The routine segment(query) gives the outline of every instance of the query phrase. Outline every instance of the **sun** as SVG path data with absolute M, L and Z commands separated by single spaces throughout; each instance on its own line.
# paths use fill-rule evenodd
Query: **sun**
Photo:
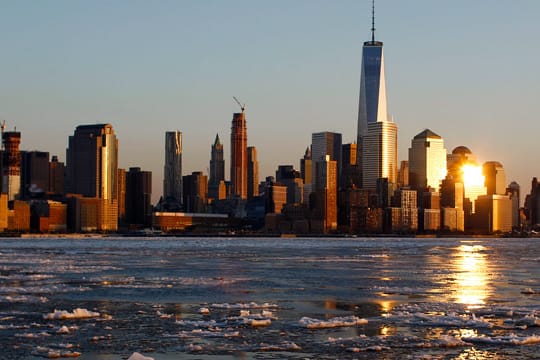
M 482 167 L 474 165 L 468 164 L 462 167 L 463 181 L 465 188 L 469 188 L 473 186 L 484 186 L 485 177 L 482 173 Z

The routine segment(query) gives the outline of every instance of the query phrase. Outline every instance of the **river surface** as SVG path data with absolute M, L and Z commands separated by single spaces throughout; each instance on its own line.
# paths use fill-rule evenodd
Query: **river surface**
M 517 359 L 540 358 L 540 239 L 459 239 L 369 238 L 169 238 L 28 238 L 0 240 L 0 359 L 38 359 L 54 357 L 77 357 L 81 359 L 124 359 L 144 356 L 155 359 Z

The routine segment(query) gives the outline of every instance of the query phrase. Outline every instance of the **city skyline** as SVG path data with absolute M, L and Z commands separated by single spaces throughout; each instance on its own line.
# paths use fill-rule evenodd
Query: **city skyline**
M 255 4 L 244 2 L 202 4 L 187 2 L 144 4 L 119 1 L 112 4 L 93 4 L 90 9 L 80 3 L 56 2 L 54 7 L 31 1 L 32 6 L 5 2 L 0 19 L 6 52 L 0 63 L 0 74 L 5 81 L 0 93 L 0 118 L 7 121 L 7 129 L 21 131 L 21 150 L 47 151 L 65 161 L 68 135 L 79 124 L 111 123 L 119 140 L 119 167 L 139 166 L 154 173 L 153 197 L 159 197 L 163 174 L 163 132 L 178 128 L 184 135 L 183 175 L 197 170 L 208 174 L 209 149 L 216 132 L 224 139 L 228 138 L 231 113 L 238 110 L 231 96 L 236 94 L 246 102 L 251 145 L 257 146 L 261 179 L 274 173 L 280 163 L 297 167 L 313 132 L 328 131 L 342 133 L 344 144 L 355 140 L 362 43 L 371 36 L 371 2 L 340 1 L 339 7 L 322 2 Z M 468 146 L 478 157 L 479 162 L 500 161 L 505 168 L 508 182 L 515 180 L 525 189 L 540 170 L 526 161 L 525 156 L 536 143 L 535 134 L 540 128 L 534 118 L 534 106 L 539 87 L 534 41 L 539 28 L 535 16 L 540 8 L 536 1 L 523 1 L 513 8 L 482 1 L 473 3 L 458 1 L 447 8 L 423 0 L 405 4 L 396 0 L 376 3 L 376 38 L 385 42 L 389 112 L 399 125 L 399 160 L 407 159 L 407 150 L 413 136 L 427 127 L 443 137 L 448 151 L 460 145 Z M 230 143 L 224 142 L 225 159 L 230 159 Z M 510 132 L 507 123 L 517 125 Z

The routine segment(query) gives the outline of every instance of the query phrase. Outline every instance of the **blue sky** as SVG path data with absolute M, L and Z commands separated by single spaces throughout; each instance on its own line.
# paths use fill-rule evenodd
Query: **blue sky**
M 370 38 L 371 0 L 298 0 L 104 1 L 0 1 L 0 118 L 6 120 L 7 128 L 22 131 L 22 149 L 48 151 L 64 160 L 67 140 L 77 125 L 106 122 L 113 124 L 120 142 L 120 167 L 138 166 L 153 172 L 154 200 L 162 191 L 164 132 L 177 129 L 184 133 L 184 174 L 207 170 L 211 145 L 217 132 L 225 145 L 227 172 L 231 114 L 239 110 L 231 96 L 236 96 L 247 104 L 248 144 L 258 148 L 261 179 L 274 173 L 278 164 L 297 164 L 315 131 L 340 131 L 346 143 L 356 139 L 360 68 L 362 43 Z M 497 160 L 505 166 L 508 181 L 517 180 L 522 186 L 522 193 L 528 192 L 531 178 L 540 174 L 540 162 L 530 160 L 537 148 L 540 125 L 536 108 L 540 92 L 539 0 L 493 1 L 380 0 L 376 4 L 376 38 L 384 42 L 389 111 L 399 127 L 399 159 L 406 159 L 412 137 L 427 127 L 443 137 L 448 151 L 461 144 L 469 147 L 480 161 Z

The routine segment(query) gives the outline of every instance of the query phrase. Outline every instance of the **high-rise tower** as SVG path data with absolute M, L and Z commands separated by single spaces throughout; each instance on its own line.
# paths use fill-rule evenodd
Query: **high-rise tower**
M 163 198 L 171 200 L 175 200 L 179 206 L 182 202 L 182 133 L 177 130 L 175 131 L 167 131 L 165 135 L 165 160 L 163 186 Z
M 8 200 L 13 200 L 20 195 L 21 175 L 21 154 L 19 150 L 19 147 L 21 139 L 21 133 L 16 131 L 12 131 L 8 132 L 3 132 L 3 145 L 4 149 L 3 153 L 2 180 L 2 192 L 8 194 Z
M 257 149 L 253 146 L 249 146 L 247 149 L 247 193 L 248 199 L 259 195 L 258 187 L 259 183 L 259 164 L 257 158 Z
M 219 135 L 217 133 L 214 143 L 211 147 L 211 156 L 209 174 L 209 186 L 218 186 L 220 182 L 225 180 L 225 170 L 224 151 L 223 146 L 220 141 Z
M 230 174 L 232 190 L 232 195 L 239 197 L 242 199 L 247 199 L 247 180 L 248 175 L 247 168 L 247 131 L 245 113 L 245 107 L 242 105 L 242 112 L 233 114 L 231 130 L 231 163 Z
M 372 16 L 371 41 L 364 42 L 362 56 L 357 140 L 358 148 L 358 164 L 362 172 L 362 186 L 369 189 L 374 188 L 377 178 L 388 178 L 389 182 L 393 183 L 397 182 L 397 127 L 387 113 L 387 105 L 383 48 L 383 42 L 375 41 L 374 10 L 374 1 L 372 2 Z M 372 139 L 368 143 L 364 142 L 368 136 Z M 375 137 L 379 137 L 383 141 L 373 141 Z
M 66 151 L 67 167 L 67 181 L 66 185 L 68 193 L 80 194 L 86 197 L 93 198 L 98 205 L 96 230 L 105 231 L 116 231 L 118 227 L 118 185 L 117 181 L 118 167 L 118 142 L 112 124 L 97 124 L 95 125 L 81 125 L 77 127 L 73 135 L 69 137 L 69 145 Z
M 429 187 L 438 191 L 442 181 L 445 177 L 447 172 L 447 151 L 444 146 L 444 142 L 441 136 L 436 134 L 430 130 L 426 129 L 415 136 L 411 142 L 411 148 L 409 148 L 409 184 L 413 190 L 424 191 Z

